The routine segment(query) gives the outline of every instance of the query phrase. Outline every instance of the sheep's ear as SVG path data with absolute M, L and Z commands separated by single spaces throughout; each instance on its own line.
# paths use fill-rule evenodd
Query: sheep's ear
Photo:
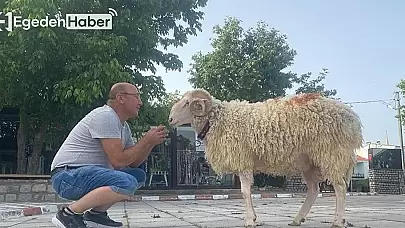
M 191 113 L 195 116 L 204 116 L 208 114 L 208 111 L 212 108 L 208 99 L 194 98 L 190 103 L 190 109 Z

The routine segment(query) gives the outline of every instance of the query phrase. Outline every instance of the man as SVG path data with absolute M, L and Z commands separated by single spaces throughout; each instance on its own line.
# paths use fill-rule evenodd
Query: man
M 142 169 L 137 168 L 148 156 L 153 147 L 163 142 L 166 137 L 165 127 L 161 126 L 150 130 L 135 144 L 131 136 L 131 131 L 126 121 L 130 118 L 138 116 L 138 112 L 142 104 L 138 90 L 134 85 L 127 83 L 117 83 L 112 86 L 109 95 L 109 99 L 106 105 L 96 108 L 86 115 L 72 130 L 55 156 L 51 166 L 51 180 L 54 189 L 61 197 L 75 202 L 57 212 L 52 221 L 57 227 L 65 228 L 70 227 L 82 228 L 87 227 L 121 227 L 122 223 L 111 220 L 107 215 L 107 209 L 117 202 L 127 199 L 134 195 L 135 191 L 145 183 L 146 175 Z

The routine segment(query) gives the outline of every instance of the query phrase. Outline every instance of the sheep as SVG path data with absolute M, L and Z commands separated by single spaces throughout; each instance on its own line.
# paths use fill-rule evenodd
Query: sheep
M 289 226 L 300 226 L 307 216 L 319 193 L 319 183 L 327 179 L 331 181 L 335 190 L 336 202 L 334 220 L 331 227 L 340 228 L 344 227 L 344 216 L 346 204 L 346 192 L 350 182 L 356 161 L 355 150 L 361 147 L 363 142 L 362 125 L 359 116 L 350 108 L 339 101 L 324 97 L 315 93 L 301 94 L 288 97 L 266 100 L 262 102 L 250 103 L 246 101 L 221 101 L 214 98 L 205 89 L 193 89 L 185 93 L 171 108 L 168 120 L 170 126 L 174 128 L 181 125 L 190 124 L 204 141 L 206 150 L 206 158 L 214 171 L 220 175 L 228 173 L 239 175 L 241 185 L 241 192 L 244 199 L 246 208 L 245 227 L 256 227 L 256 214 L 254 210 L 251 195 L 251 187 L 254 181 L 253 173 L 261 173 L 289 176 L 301 174 L 308 187 L 305 202 Z

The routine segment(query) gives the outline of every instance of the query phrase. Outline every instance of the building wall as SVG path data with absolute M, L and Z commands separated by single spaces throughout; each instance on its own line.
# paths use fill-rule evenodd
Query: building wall
M 402 170 L 398 169 L 383 169 L 375 170 L 371 169 L 370 172 L 370 192 L 374 193 L 383 194 L 404 194 L 405 192 L 404 174 Z
M 355 166 L 354 171 L 354 175 L 358 174 L 363 175 L 364 175 L 364 178 L 360 178 L 354 177 L 356 179 L 367 179 L 369 176 L 369 165 L 368 161 L 364 161 L 358 160 Z M 362 158 L 368 159 L 368 145 L 365 146 L 356 151 L 356 155 Z
M 395 149 L 399 148 L 399 146 L 391 145 L 386 145 L 376 142 L 378 143 L 372 143 L 368 142 L 362 147 L 356 151 L 356 155 L 361 157 L 364 158 L 369 159 L 369 149 L 377 148 L 384 149 Z M 370 164 L 369 166 L 369 161 L 358 161 L 355 167 L 354 174 L 359 173 L 364 174 L 364 179 L 370 178 L 369 177 L 369 170 Z
M 362 174 L 364 175 L 364 179 L 368 179 L 369 177 L 369 167 L 368 162 L 358 162 L 355 167 L 354 170 L 354 174 Z

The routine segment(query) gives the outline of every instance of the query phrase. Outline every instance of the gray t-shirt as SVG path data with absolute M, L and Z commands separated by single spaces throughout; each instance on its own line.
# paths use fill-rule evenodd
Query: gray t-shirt
M 93 165 L 102 166 L 108 168 L 113 168 L 101 144 L 100 138 L 121 138 L 124 149 L 134 145 L 131 131 L 127 122 L 121 123 L 117 114 L 110 106 L 104 104 L 104 106 L 96 108 L 87 114 L 72 130 L 65 140 L 56 154 L 51 165 L 51 170 L 55 168 L 67 165 L 70 166 L 76 166 Z

